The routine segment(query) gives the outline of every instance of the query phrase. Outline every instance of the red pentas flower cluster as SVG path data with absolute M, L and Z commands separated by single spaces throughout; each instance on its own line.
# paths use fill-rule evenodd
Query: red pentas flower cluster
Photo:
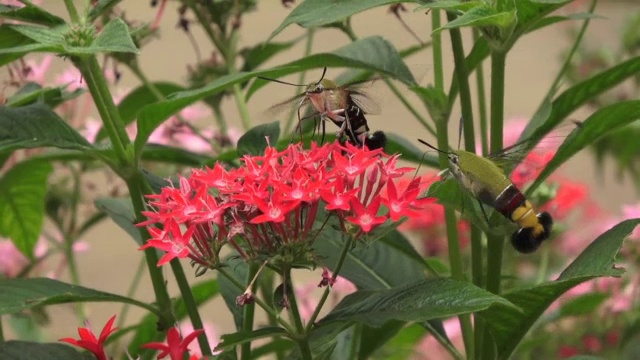
M 147 226 L 152 238 L 140 249 L 152 247 L 166 252 L 159 262 L 159 266 L 175 258 L 188 258 L 205 270 L 220 266 L 219 250 L 229 244 L 245 260 L 315 264 L 311 247 L 328 216 L 335 216 L 342 233 L 357 238 L 371 231 L 388 220 L 396 221 L 403 216 L 417 216 L 420 208 L 432 199 L 420 199 L 419 177 L 401 189 L 395 183 L 396 179 L 414 169 L 397 167 L 398 155 L 388 156 L 378 149 L 373 151 L 348 144 L 344 146 L 336 142 L 322 146 L 312 143 L 310 150 L 304 150 L 300 144 L 293 144 L 281 152 L 272 147 L 267 148 L 264 155 L 256 156 L 245 155 L 241 160 L 243 165 L 237 168 L 227 169 L 218 163 L 212 168 L 194 170 L 188 178 L 180 178 L 180 188 L 164 187 L 160 194 L 149 195 L 149 204 L 153 210 L 143 213 L 148 219 L 138 225 Z

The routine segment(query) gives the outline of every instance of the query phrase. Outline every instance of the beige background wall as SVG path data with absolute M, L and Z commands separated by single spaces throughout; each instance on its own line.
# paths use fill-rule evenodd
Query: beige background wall
M 506 118 L 531 116 L 559 68 L 561 54 L 569 44 L 563 25 L 556 25 L 523 38 L 510 54 L 508 60 L 505 110 Z M 120 294 L 125 294 L 142 255 L 131 240 L 119 229 L 108 221 L 94 228 L 84 239 L 92 245 L 90 251 L 80 257 L 81 278 L 87 286 Z M 184 34 L 176 28 L 177 19 L 174 2 L 170 2 L 161 26 L 161 39 L 150 44 L 142 50 L 140 61 L 150 79 L 185 83 L 186 65 L 195 62 L 194 51 Z M 617 212 L 621 205 L 635 199 L 636 195 L 629 181 L 618 182 L 609 162 L 602 184 L 595 179 L 596 171 L 589 155 L 582 154 L 569 162 L 562 170 L 568 176 L 588 182 L 593 190 L 591 194 L 606 209 Z M 597 13 L 607 18 L 594 21 L 585 41 L 593 46 L 597 44 L 615 44 L 624 19 L 633 11 L 640 10 L 638 1 L 621 2 L 601 1 Z M 418 134 L 429 137 L 383 86 L 377 86 L 376 96 L 382 99 L 382 115 L 369 117 L 371 128 L 394 132 L 413 138 Z M 416 43 L 385 9 L 376 9 L 357 16 L 352 21 L 358 36 L 381 35 L 401 49 Z M 265 39 L 290 11 L 280 6 L 280 0 L 259 1 L 259 11 L 243 18 L 241 45 L 252 45 Z M 293 94 L 294 89 L 275 84 L 256 94 L 250 103 L 250 112 L 256 123 L 269 120 L 262 115 L 269 106 Z M 56 306 L 50 339 L 75 335 L 75 321 L 72 316 L 72 309 L 67 306 Z M 433 78 L 431 54 L 427 52 L 408 58 L 407 63 L 421 84 L 431 83 Z M 322 30 L 315 35 L 314 52 L 330 51 L 348 43 L 348 39 L 336 30 Z M 217 325 L 226 333 L 232 330 L 230 316 L 219 300 L 204 307 L 203 316 Z M 127 18 L 151 21 L 155 15 L 155 10 L 149 7 L 149 1 L 129 1 L 122 2 Z M 102 325 L 110 315 L 119 311 L 119 305 L 94 303 L 87 306 L 89 318 L 97 327 Z M 428 40 L 430 25 L 429 17 L 410 11 L 404 15 L 407 22 L 423 39 Z M 272 66 L 287 62 L 301 55 L 303 51 L 300 44 L 292 51 L 271 60 L 266 66 Z M 153 301 L 153 296 L 146 278 L 134 296 L 145 301 Z M 203 56 L 207 56 L 212 50 L 199 29 L 193 28 Z M 292 26 L 277 37 L 276 42 L 291 39 L 303 33 L 299 27 Z M 44 5 L 60 14 L 65 14 L 61 0 L 48 0 Z M 238 118 L 234 102 L 227 101 L 224 108 L 228 119 Z M 119 87 L 130 88 L 137 86 L 134 77 L 126 73 Z M 448 48 L 445 48 L 445 59 L 448 84 L 453 64 Z M 165 272 L 173 294 L 177 294 L 172 273 Z M 407 96 L 421 109 L 420 105 L 408 90 L 404 89 Z M 583 111 L 571 116 L 578 120 L 589 114 Z M 135 308 L 129 317 L 135 319 L 142 314 Z M 339 74 L 339 69 L 329 69 L 329 78 Z M 56 70 L 66 65 L 59 60 Z M 457 131 L 451 127 L 452 138 Z

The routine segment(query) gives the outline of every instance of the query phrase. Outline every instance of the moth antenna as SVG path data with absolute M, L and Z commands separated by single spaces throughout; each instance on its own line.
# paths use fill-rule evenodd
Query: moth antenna
M 316 84 L 318 84 L 324 79 L 327 69 L 327 67 L 324 67 L 323 70 L 323 72 L 320 79 Z
M 301 87 L 307 86 L 308 85 L 300 84 L 296 84 L 283 81 L 276 79 L 259 76 L 257 76 L 257 78 L 268 81 L 275 82 L 283 84 L 292 86 Z
M 432 145 L 421 139 L 416 139 L 421 143 L 438 152 L 443 153 L 449 155 L 449 152 L 441 150 L 437 148 Z

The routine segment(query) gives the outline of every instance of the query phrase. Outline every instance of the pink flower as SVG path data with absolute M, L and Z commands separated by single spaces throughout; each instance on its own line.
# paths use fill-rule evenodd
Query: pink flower
M 217 331 L 213 324 L 206 322 L 202 325 L 208 342 L 213 350 L 220 342 L 220 339 Z M 196 342 L 192 342 L 186 347 L 192 356 L 197 356 L 198 360 L 199 359 L 204 356 L 201 352 L 200 345 Z M 184 334 L 188 333 L 192 333 L 194 330 L 192 325 L 190 321 L 186 320 L 179 324 L 179 328 L 180 332 Z M 213 351 L 211 355 L 218 355 L 223 351 L 219 350 L 220 351 Z
M 86 84 L 83 80 L 80 71 L 75 67 L 70 67 L 65 70 L 60 75 L 56 77 L 55 82 L 61 85 L 67 85 L 67 90 L 72 92 L 79 89 L 86 89 Z
M 45 85 L 47 72 L 49 71 L 50 65 L 53 59 L 53 55 L 44 55 L 41 60 L 40 63 L 36 63 L 36 61 L 32 59 L 27 60 L 27 64 L 29 71 L 25 80 L 37 83 L 43 86 Z
M 11 240 L 0 240 L 0 274 L 7 278 L 13 278 L 20 274 L 25 267 L 29 265 L 29 261 L 15 246 Z
M 640 218 L 640 203 L 636 203 L 638 204 L 630 205 L 623 205 L 622 212 L 622 218 L 626 220 L 627 219 Z M 636 227 L 634 231 L 631 233 L 630 237 L 634 239 L 640 239 L 640 227 Z
M 437 360 L 450 358 L 449 354 L 432 335 L 427 335 L 420 340 L 415 350 L 416 355 L 413 359 L 430 360 Z M 456 318 L 450 318 L 443 321 L 443 327 L 448 337 L 456 348 L 459 349 L 464 349 L 461 329 L 459 320 Z

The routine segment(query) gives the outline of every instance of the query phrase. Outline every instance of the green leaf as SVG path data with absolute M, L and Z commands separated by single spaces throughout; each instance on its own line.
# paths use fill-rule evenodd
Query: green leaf
M 464 12 L 471 10 L 471 9 L 485 4 L 481 1 L 470 1 L 448 0 L 440 0 L 436 1 L 430 2 L 424 5 L 419 6 L 413 10 L 416 12 L 421 11 L 424 9 L 435 9 L 456 10 Z
M 52 169 L 51 164 L 42 161 L 26 160 L 9 169 L 0 180 L 0 235 L 11 239 L 16 247 L 28 258 L 33 258 L 33 251 L 40 234 L 44 218 L 44 207 L 48 176 Z
M 425 277 L 424 266 L 422 259 L 415 251 L 406 238 L 396 231 L 392 232 L 378 240 L 356 248 L 348 253 L 339 274 L 355 284 L 359 289 L 387 289 Z M 325 227 L 314 244 L 314 248 L 318 256 L 322 258 L 324 263 L 332 270 L 338 259 L 344 246 L 344 241 L 337 231 Z
M 92 7 L 89 12 L 88 17 L 91 22 L 96 19 L 101 15 L 105 13 L 123 0 L 100 0 L 96 2 L 92 2 Z
M 239 156 L 242 156 L 246 154 L 253 155 L 263 155 L 266 148 L 271 143 L 273 147 L 278 142 L 280 131 L 280 122 L 271 122 L 273 123 L 264 124 L 256 126 L 249 130 L 239 138 L 237 148 Z
M 544 123 L 536 122 L 530 122 L 522 133 L 519 140 L 531 139 L 531 146 L 533 146 L 556 126 L 577 109 L 591 99 L 603 93 L 614 86 L 635 75 L 640 71 L 640 55 L 619 64 L 567 89 L 552 102 L 551 114 L 547 118 L 539 117 Z M 538 118 L 538 114 L 534 114 L 534 118 Z M 547 111 L 546 108 L 541 111 Z
M 70 346 L 58 343 L 42 343 L 22 341 L 6 341 L 0 343 L 0 359 L 23 360 L 45 359 L 50 360 L 89 360 L 96 359 L 94 355 L 87 353 L 81 353 Z
M 37 102 L 43 103 L 51 108 L 54 108 L 65 101 L 77 97 L 85 91 L 79 89 L 71 93 L 65 92 L 64 90 L 66 86 L 63 86 L 51 88 L 47 87 L 43 88 L 38 83 L 28 82 L 16 93 L 7 99 L 6 106 L 17 108 Z
M 371 358 L 376 351 L 387 344 L 392 339 L 405 327 L 405 322 L 393 320 L 386 323 L 382 326 L 378 328 L 363 326 L 361 332 L 359 355 L 360 359 L 366 359 Z M 424 329 L 416 325 L 421 330 L 421 334 L 425 333 Z M 405 359 L 410 357 L 411 353 L 407 353 Z M 414 346 L 410 346 L 406 348 L 411 348 Z M 389 358 L 386 355 L 385 358 Z
M 562 164 L 578 152 L 587 146 L 593 143 L 606 134 L 639 119 L 640 119 L 640 100 L 634 100 L 630 101 L 618 102 L 600 109 L 589 117 L 568 136 L 531 186 L 527 189 L 526 194 L 530 194 L 552 173 Z
M 28 52 L 43 47 L 43 46 L 34 42 L 34 41 L 12 29 L 11 29 L 10 25 L 0 25 L 0 44 L 3 44 L 0 48 L 0 66 L 7 64 L 21 57 Z
M 579 316 L 593 314 L 598 308 L 601 305 L 612 295 L 608 293 L 596 292 L 592 293 L 587 293 L 571 299 L 564 303 L 558 311 L 558 317 Z
M 289 334 L 284 329 L 277 327 L 265 327 L 260 329 L 248 332 L 239 332 L 230 334 L 222 335 L 221 337 L 222 341 L 216 348 L 216 350 L 224 350 L 228 349 L 233 348 L 244 343 L 264 338 L 271 338 L 277 336 L 285 336 Z
M 83 287 L 69 284 L 60 281 L 47 278 L 31 278 L 27 279 L 8 279 L 0 280 L 0 315 L 17 313 L 31 308 L 49 305 L 82 302 L 119 302 L 131 304 L 139 306 L 144 305 L 143 308 L 149 309 L 149 306 L 129 298 Z
M 538 20 L 534 23 L 527 29 L 527 33 L 535 31 L 547 26 L 561 22 L 571 20 L 577 20 L 606 19 L 605 17 L 592 13 L 587 12 L 578 13 L 572 14 L 565 16 L 548 16 Z
M 48 28 L 30 25 L 11 25 L 10 28 L 31 39 L 37 43 L 52 48 L 56 52 L 62 52 L 65 44 L 64 34 L 68 29 L 66 25 L 58 26 L 54 28 Z M 5 51 L 8 49 L 3 49 L 1 50 Z
M 509 302 L 499 296 L 492 294 L 469 283 L 440 278 L 419 280 L 402 286 L 383 290 L 370 290 L 358 291 L 345 297 L 327 316 L 320 321 L 321 324 L 333 321 L 358 321 L 374 327 L 378 327 L 391 320 L 414 321 L 423 321 L 480 311 L 488 308 L 493 305 L 499 304 L 501 309 L 509 308 L 513 311 L 518 311 Z
M 87 151 L 93 149 L 92 145 L 74 129 L 70 126 L 46 105 L 40 103 L 37 103 L 18 108 L 0 107 L 0 152 L 24 148 L 53 147 L 64 149 L 71 149 Z
M 376 72 L 383 76 L 398 80 L 410 86 L 414 86 L 418 84 L 395 47 L 390 42 L 379 36 L 373 36 L 354 41 L 330 53 L 319 53 L 285 64 L 273 69 L 273 76 L 277 77 L 314 68 L 331 67 L 351 67 Z M 269 83 L 265 80 L 257 79 L 249 88 L 246 95 L 248 99 L 260 88 Z
M 60 18 L 33 4 L 25 4 L 25 6 L 18 8 L 4 5 L 0 5 L 0 18 L 3 18 L 17 20 L 23 22 L 35 23 L 40 25 L 51 26 L 61 25 L 65 23 L 64 19 Z
M 372 8 L 391 4 L 398 3 L 398 0 L 379 0 L 357 1 L 308 0 L 307 0 L 301 3 L 294 9 L 290 13 L 269 37 L 266 42 L 268 42 L 290 25 L 294 23 L 304 28 L 316 27 L 326 25 L 346 19 L 351 16 Z M 404 1 L 408 2 L 424 3 L 427 1 Z
M 240 289 L 231 281 L 221 274 L 218 275 L 218 281 L 220 288 L 220 292 L 227 307 L 233 315 L 235 327 L 239 332 L 243 327 L 243 309 L 236 304 L 236 300 L 238 296 L 242 295 L 248 285 L 250 278 L 248 280 L 249 268 L 246 262 L 239 258 L 235 258 L 231 257 L 224 262 L 228 265 L 226 268 L 228 273 L 235 278 L 236 281 L 242 284 L 246 288 Z M 254 306 L 252 305 L 244 305 L 247 306 Z
M 131 37 L 127 24 L 121 18 L 113 18 L 101 31 L 89 48 L 92 49 L 91 53 L 104 52 L 110 52 L 131 53 L 138 54 L 139 52 Z
M 155 103 L 159 101 L 155 94 L 150 90 L 148 86 L 142 85 L 127 94 L 124 99 L 122 99 L 118 105 L 118 108 L 123 124 L 128 125 L 134 121 L 142 107 L 149 104 Z M 151 83 L 162 96 L 166 97 L 171 94 L 185 90 L 183 86 L 168 82 Z M 96 142 L 107 137 L 107 134 L 104 128 L 101 128 L 96 137 Z
M 417 324 L 413 324 L 413 325 L 402 328 L 398 334 L 388 341 L 387 341 L 379 345 L 377 340 L 371 340 L 373 346 L 377 345 L 383 347 L 375 353 L 376 356 L 370 356 L 366 358 L 383 358 L 389 360 L 403 360 L 411 358 L 416 355 L 416 347 L 418 343 L 426 334 L 425 329 L 421 326 Z M 362 342 L 363 346 L 366 342 Z M 387 324 L 383 328 L 389 325 Z
M 136 222 L 134 212 L 133 205 L 130 198 L 98 198 L 93 202 L 97 209 L 107 214 L 114 222 L 117 225 L 133 238 L 138 245 L 142 246 L 143 242 L 139 230 L 135 225 Z
M 467 12 L 458 17 L 454 20 L 449 22 L 441 28 L 435 30 L 438 31 L 445 29 L 450 29 L 471 26 L 495 26 L 503 28 L 506 28 L 512 25 L 516 20 L 516 16 L 514 11 L 498 12 L 493 8 L 487 5 L 482 5 L 473 8 Z
M 215 158 L 209 156 L 196 153 L 180 148 L 156 144 L 147 144 L 144 148 L 140 158 L 143 160 L 165 163 L 176 164 L 194 167 L 199 167 L 205 165 L 209 165 L 215 163 Z
M 519 343 L 534 323 L 542 314 L 548 306 L 566 291 L 579 284 L 597 277 L 610 276 L 620 276 L 624 270 L 615 267 L 615 259 L 625 237 L 629 235 L 640 222 L 640 219 L 631 219 L 620 223 L 601 235 L 584 250 L 562 273 L 559 278 L 555 281 L 528 288 L 517 290 L 503 294 L 504 298 L 522 309 L 522 311 L 516 311 L 510 308 L 491 308 L 479 314 L 486 320 L 496 344 L 498 353 L 497 359 L 508 359 Z

